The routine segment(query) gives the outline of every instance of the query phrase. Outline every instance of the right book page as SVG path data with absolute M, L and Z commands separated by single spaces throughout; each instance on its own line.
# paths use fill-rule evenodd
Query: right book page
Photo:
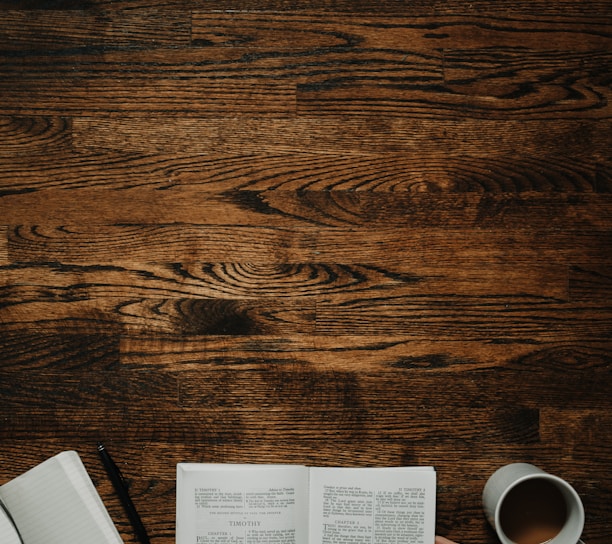
M 309 538 L 310 544 L 433 544 L 435 532 L 436 486 L 436 473 L 432 467 L 364 468 L 322 468 L 312 467 L 310 471 L 310 517 Z

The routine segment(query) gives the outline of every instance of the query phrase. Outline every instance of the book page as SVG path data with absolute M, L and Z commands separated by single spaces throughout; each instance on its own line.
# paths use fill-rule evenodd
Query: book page
M 436 475 L 432 467 L 407 468 L 312 468 L 310 475 L 310 543 L 318 544 L 434 544 L 435 524 Z
M 49 459 L 0 487 L 0 497 L 11 515 L 23 539 L 26 544 L 124 544 L 77 453 L 73 451 L 67 451 Z
M 305 466 L 281 465 L 238 465 L 182 463 L 177 465 L 177 544 L 307 544 L 308 470 Z
M 19 534 L 16 529 L 11 518 L 11 517 L 5 509 L 4 505 L 0 502 L 0 543 L 5 544 L 22 544 Z

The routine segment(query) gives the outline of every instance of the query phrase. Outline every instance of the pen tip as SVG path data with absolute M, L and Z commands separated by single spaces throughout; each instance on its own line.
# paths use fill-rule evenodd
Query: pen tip
M 102 442 L 98 442 L 97 445 L 98 452 L 99 451 L 103 451 L 105 448 L 104 444 Z

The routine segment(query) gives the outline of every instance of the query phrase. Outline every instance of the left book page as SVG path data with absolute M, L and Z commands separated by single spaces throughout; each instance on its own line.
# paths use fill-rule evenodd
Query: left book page
M 308 468 L 304 466 L 288 465 L 250 465 L 179 463 L 177 467 L 177 497 L 176 544 L 187 544 L 301 544 L 308 544 Z
M 107 511 L 78 454 L 74 451 L 65 451 L 49 459 L 0 487 L 0 498 L 13 520 L 25 544 L 124 544 Z
M 1 502 L 0 505 L 0 544 L 23 544 L 10 515 Z

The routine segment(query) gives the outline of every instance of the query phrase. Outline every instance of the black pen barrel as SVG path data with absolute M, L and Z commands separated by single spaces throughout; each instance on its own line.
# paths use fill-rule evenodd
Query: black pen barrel
M 147 532 L 129 494 L 127 484 L 120 470 L 102 443 L 98 443 L 97 448 L 102 462 L 129 519 L 136 535 L 142 544 L 151 544 Z

